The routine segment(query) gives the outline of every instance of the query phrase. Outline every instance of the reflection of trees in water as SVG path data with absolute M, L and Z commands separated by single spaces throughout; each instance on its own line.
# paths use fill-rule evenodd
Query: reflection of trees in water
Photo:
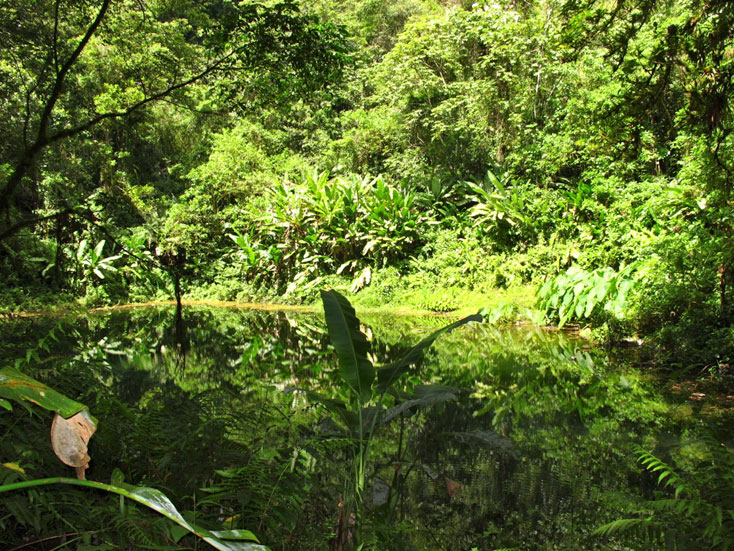
M 237 370 L 229 370 L 227 363 L 243 357 L 241 342 L 249 346 L 257 340 L 257 353 L 246 357 L 239 369 L 249 369 L 262 356 L 270 359 L 270 365 L 281 368 L 289 342 L 302 344 L 297 361 L 307 361 L 310 351 L 298 334 L 307 330 L 279 315 L 277 330 L 267 334 L 268 316 L 219 315 L 193 309 L 184 311 L 189 349 L 185 371 L 177 361 L 180 351 L 170 309 L 155 309 L 145 312 L 118 312 L 76 318 L 57 331 L 64 339 L 50 344 L 48 352 L 43 351 L 45 377 L 52 377 L 58 388 L 88 404 L 101 423 L 89 449 L 93 459 L 89 477 L 109 481 L 114 468 L 122 469 L 127 480 L 164 489 L 183 510 L 196 510 L 197 518 L 221 526 L 221 518 L 237 518 L 234 528 L 255 528 L 264 541 L 278 541 L 291 531 L 303 509 L 309 470 L 321 443 L 308 441 L 307 424 L 297 419 L 281 392 L 263 385 L 249 387 L 237 380 Z M 163 545 L 164 527 L 139 511 L 125 520 L 112 506 L 109 519 L 95 504 L 95 521 L 104 518 L 106 527 L 123 521 L 126 529 Z M 28 335 L 28 347 L 54 325 L 26 324 L 15 332 Z M 51 453 L 47 459 L 37 453 L 32 475 L 58 471 Z M 20 430 L 36 420 L 24 418 L 14 421 Z M 65 499 L 84 510 L 73 491 Z M 29 428 L 28 435 L 42 435 L 44 431 Z M 318 351 L 321 344 L 312 338 L 309 345 Z M 73 513 L 60 509 L 61 515 L 76 519 Z M 266 370 L 267 366 L 256 366 L 255 373 Z M 28 450 L 45 448 L 28 444 Z M 203 487 L 209 488 L 208 494 L 198 491 Z M 290 369 L 284 369 L 283 376 L 290 376 Z
M 476 404 L 465 397 L 458 402 L 441 406 L 425 412 L 413 439 L 411 453 L 420 463 L 406 486 L 407 517 L 415 523 L 414 529 L 423 533 L 423 538 L 454 542 L 457 548 L 491 548 L 519 546 L 523 549 L 540 549 L 576 525 L 583 526 L 586 534 L 601 518 L 599 514 L 601 499 L 600 492 L 594 491 L 590 473 L 561 458 L 546 457 L 543 453 L 544 445 L 540 437 L 536 443 L 540 448 L 521 447 L 487 428 L 486 420 L 472 416 Z M 525 538 L 533 533 L 531 546 Z
M 334 364 L 321 316 L 190 307 L 178 318 L 172 308 L 116 311 L 78 317 L 64 321 L 24 320 L 8 327 L 1 355 L 19 358 L 54 327 L 60 338 L 41 351 L 43 362 L 31 367 L 66 393 L 88 403 L 101 422 L 92 444 L 92 467 L 103 480 L 115 466 L 123 465 L 129 481 L 165 486 L 185 500 L 200 486 L 221 487 L 215 502 L 229 514 L 255 519 L 269 506 L 293 516 L 264 528 L 270 543 L 296 532 L 301 542 L 315 537 L 325 518 L 333 519 L 342 454 L 334 442 L 326 439 L 316 411 L 280 391 L 291 384 L 339 394 L 330 375 Z M 625 457 L 625 443 L 667 428 L 667 407 L 636 372 L 613 364 L 583 341 L 540 330 L 498 329 L 483 324 L 441 337 L 402 390 L 424 383 L 450 384 L 461 389 L 459 400 L 432 407 L 403 420 L 396 420 L 375 446 L 375 480 L 402 496 L 388 513 L 374 508 L 371 522 L 396 529 L 395 518 L 411 529 L 394 540 L 416 548 L 494 548 L 498 547 L 543 548 L 544 541 L 585 542 L 578 547 L 591 549 L 596 543 L 584 539 L 593 528 L 610 519 L 611 491 L 635 495 L 638 484 L 633 457 Z M 399 355 L 431 330 L 432 320 L 366 318 L 376 363 Z M 231 477 L 213 474 L 215 469 L 226 471 Z M 521 537 L 533 533 L 532 546 Z
M 450 540 L 453 548 L 498 548 L 540 549 L 558 540 L 588 549 L 604 548 L 604 542 L 589 536 L 594 527 L 604 523 L 611 511 L 622 509 L 624 501 L 608 497 L 615 493 L 638 494 L 639 478 L 633 459 L 625 452 L 630 441 L 659 433 L 668 410 L 660 395 L 634 371 L 609 363 L 601 353 L 589 349 L 587 342 L 540 330 L 499 330 L 486 325 L 442 338 L 423 372 L 414 382 L 425 382 L 440 373 L 441 381 L 465 389 L 459 400 L 428 409 L 409 421 L 410 447 L 404 463 L 414 466 L 404 485 L 406 517 L 418 549 Z M 389 481 L 390 471 L 385 464 L 377 475 Z

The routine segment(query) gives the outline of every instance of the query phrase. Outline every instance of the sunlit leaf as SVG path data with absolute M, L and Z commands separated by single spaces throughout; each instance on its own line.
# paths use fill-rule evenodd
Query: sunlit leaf
M 85 405 L 70 399 L 62 394 L 13 368 L 5 367 L 0 370 L 0 397 L 9 400 L 31 402 L 45 409 L 56 412 L 62 417 L 66 419 L 78 413 L 86 407 Z M 96 420 L 90 417 L 96 425 Z
M 101 255 L 105 245 L 105 240 L 102 240 L 95 246 L 94 251 L 94 256 L 97 258 L 101 257 Z
M 17 463 L 3 463 L 2 466 L 7 469 L 14 471 L 20 474 L 24 475 L 26 474 L 24 469 Z
M 321 290 L 321 294 L 329 336 L 338 356 L 340 374 L 349 387 L 357 393 L 362 402 L 368 402 L 373 392 L 371 386 L 375 376 L 375 370 L 368 358 L 369 344 L 365 336 L 360 329 L 360 323 L 353 308 L 347 299 L 334 290 L 325 291 Z
M 90 481 L 59 477 L 24 481 L 0 486 L 0 493 L 8 491 L 19 490 L 38 486 L 58 484 L 67 484 L 87 487 L 117 494 L 143 505 L 153 510 L 199 537 L 220 551 L 267 551 L 268 548 L 260 544 L 252 532 L 245 530 L 232 530 L 217 532 L 212 532 L 187 521 L 183 517 L 166 495 L 156 489 L 147 487 L 139 487 L 125 484 L 113 485 Z

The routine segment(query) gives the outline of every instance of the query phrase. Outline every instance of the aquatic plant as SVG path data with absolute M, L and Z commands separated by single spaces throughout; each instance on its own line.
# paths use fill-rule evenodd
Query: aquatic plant
M 428 406 L 455 398 L 455 390 L 442 386 L 421 386 L 411 394 L 396 391 L 394 384 L 421 359 L 424 350 L 431 346 L 437 337 L 472 321 L 479 322 L 484 320 L 480 314 L 473 314 L 437 330 L 417 344 L 398 360 L 376 369 L 369 358 L 370 345 L 352 306 L 344 296 L 333 290 L 321 291 L 321 295 L 329 336 L 338 357 L 338 374 L 348 389 L 349 398 L 347 402 L 310 391 L 291 389 L 305 392 L 307 396 L 327 409 L 342 426 L 342 436 L 349 439 L 352 457 L 351 470 L 346 479 L 335 535 L 334 549 L 343 550 L 352 547 L 361 548 L 361 536 L 368 461 L 371 444 L 377 429 L 410 410 Z M 395 404 L 389 408 L 384 404 L 388 395 L 395 397 Z

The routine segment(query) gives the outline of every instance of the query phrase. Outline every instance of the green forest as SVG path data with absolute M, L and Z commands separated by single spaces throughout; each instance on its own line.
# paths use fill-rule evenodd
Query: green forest
M 431 337 L 375 343 L 354 313 L 423 313 L 458 319 L 449 330 L 476 321 L 570 330 L 611 351 L 634 348 L 636 366 L 657 370 L 668 383 L 706 377 L 723 397 L 734 392 L 731 367 L 734 355 L 734 2 L 726 0 L 264 0 L 3 0 L 0 14 L 0 320 L 19 320 L 123 305 L 178 303 L 174 327 L 157 314 L 158 338 L 129 321 L 139 339 L 125 343 L 140 372 L 151 367 L 137 356 L 148 345 L 179 378 L 186 354 L 173 361 L 166 351 L 183 349 L 181 305 L 257 304 L 326 309 L 319 338 L 292 334 L 303 322 L 288 321 L 268 347 L 222 314 L 227 333 L 249 340 L 239 362 L 264 361 L 266 348 L 280 361 L 295 349 L 300 360 L 332 346 L 339 362 L 338 403 L 290 372 L 296 383 L 276 383 L 326 411 L 351 435 L 352 486 L 342 496 L 323 480 L 305 485 L 325 493 L 288 503 L 268 498 L 225 535 L 217 511 L 234 493 L 204 511 L 209 532 L 163 505 L 157 494 L 137 494 L 112 472 L 113 460 L 100 460 L 114 486 L 72 478 L 64 482 L 119 494 L 158 513 L 130 541 L 118 536 L 134 525 L 119 519 L 117 544 L 90 536 L 71 544 L 43 537 L 64 532 L 64 512 L 45 525 L 29 512 L 51 494 L 18 494 L 0 516 L 11 549 L 175 549 L 204 549 L 202 539 L 219 550 L 326 549 L 324 541 L 294 544 L 302 519 L 265 527 L 251 523 L 279 506 L 305 510 L 325 533 L 336 514 L 308 504 L 345 502 L 330 549 L 431 549 L 432 542 L 387 545 L 402 530 L 361 521 L 371 469 L 367 453 L 388 455 L 386 441 L 372 441 L 384 403 L 403 424 L 407 411 L 455 399 L 459 394 L 396 384 L 445 331 L 431 326 Z M 33 343 L 28 329 L 7 328 L 0 354 L 0 406 L 11 411 L 0 424 L 0 492 L 44 484 L 42 459 L 16 459 L 32 447 L 28 432 L 48 439 L 38 417 L 22 421 L 9 401 L 29 402 L 67 417 L 89 411 L 158 423 L 149 397 L 134 407 L 102 400 L 103 390 L 75 393 L 79 380 L 102 385 L 104 377 L 80 372 L 109 355 L 93 321 L 84 331 L 61 322 Z M 491 415 L 498 436 L 536 446 L 521 418 L 530 411 L 548 421 L 555 406 L 578 421 L 607 414 L 599 390 L 626 404 L 634 388 L 641 411 L 626 405 L 613 421 L 617 431 L 636 423 L 672 433 L 688 431 L 639 374 L 569 375 L 587 351 L 535 338 L 564 366 L 552 381 L 530 378 L 543 413 L 511 394 L 525 373 L 454 377 L 472 389 L 473 418 Z M 646 491 L 664 481 L 671 500 L 692 490 L 681 471 L 697 479 L 696 496 L 674 511 L 650 508 L 648 518 L 670 528 L 676 513 L 690 519 L 682 530 L 701 538 L 639 540 L 640 547 L 596 543 L 594 549 L 733 549 L 734 505 L 711 498 L 719 486 L 734 489 L 732 452 L 716 448 L 733 434 L 718 417 L 707 432 L 710 469 L 650 448 L 611 452 L 607 461 L 653 472 Z M 132 484 L 146 482 L 181 500 L 203 488 L 235 467 L 223 450 L 187 482 L 183 474 L 164 476 L 173 454 L 161 444 L 154 468 L 121 467 Z M 531 522 L 519 514 L 456 549 L 593 549 L 581 535 L 519 543 Z M 306 420 L 273 437 L 258 483 L 275 478 L 299 496 L 301 467 L 277 471 L 286 445 Z M 639 525 L 614 498 L 611 518 L 589 519 L 583 530 L 607 537 Z M 523 365 L 546 363 L 508 341 L 497 354 Z M 44 353 L 90 363 L 57 372 L 40 359 Z M 68 338 L 87 352 L 49 352 Z M 50 386 L 20 395 L 10 385 L 34 385 L 35 378 Z M 206 340 L 205 314 L 186 338 Z M 405 454 L 403 425 L 386 435 Z M 204 403 L 181 393 L 180 401 L 201 412 Z M 83 489 L 72 488 L 68 498 L 84 504 Z M 162 442 L 175 430 L 155 425 Z M 556 449 L 553 461 L 577 461 Z M 453 357 L 437 342 L 436 357 Z M 511 461 L 498 460 L 491 479 Z M 180 526 L 160 528 L 163 516 Z M 319 443 L 324 457 L 337 452 Z
M 319 288 L 333 287 L 353 293 L 356 304 L 405 306 L 434 311 L 503 306 L 503 316 L 519 316 L 536 304 L 550 322 L 604 325 L 612 339 L 635 335 L 655 343 L 655 357 L 705 363 L 728 362 L 733 351 L 734 249 L 732 238 L 733 121 L 729 104 L 734 70 L 734 10 L 728 1 L 527 1 L 469 5 L 412 0 L 259 4 L 223 1 L 6 2 L 2 8 L 1 219 L 2 302 L 7 309 L 35 309 L 76 301 L 92 306 L 172 298 L 299 303 L 314 303 Z

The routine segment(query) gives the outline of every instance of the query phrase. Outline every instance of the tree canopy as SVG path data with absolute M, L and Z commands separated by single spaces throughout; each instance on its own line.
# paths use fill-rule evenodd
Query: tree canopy
M 64 2 L 60 0 L 32 3 L 22 0 L 2 6 L 4 107 L 0 124 L 6 137 L 2 153 L 6 175 L 0 198 L 0 213 L 7 221 L 12 206 L 24 214 L 39 205 L 33 201 L 35 174 L 29 174 L 50 147 L 64 148 L 61 142 L 76 140 L 88 145 L 110 129 L 102 123 L 132 117 L 151 104 L 164 101 L 197 109 L 189 90 L 195 85 L 208 88 L 200 94 L 244 108 L 262 103 L 287 102 L 333 79 L 343 65 L 345 48 L 337 29 L 300 14 L 295 3 L 286 2 L 268 6 L 256 3 L 202 2 L 139 2 L 106 0 L 99 2 Z M 73 204 L 65 194 L 82 175 L 60 175 L 70 183 L 58 187 L 61 203 Z

